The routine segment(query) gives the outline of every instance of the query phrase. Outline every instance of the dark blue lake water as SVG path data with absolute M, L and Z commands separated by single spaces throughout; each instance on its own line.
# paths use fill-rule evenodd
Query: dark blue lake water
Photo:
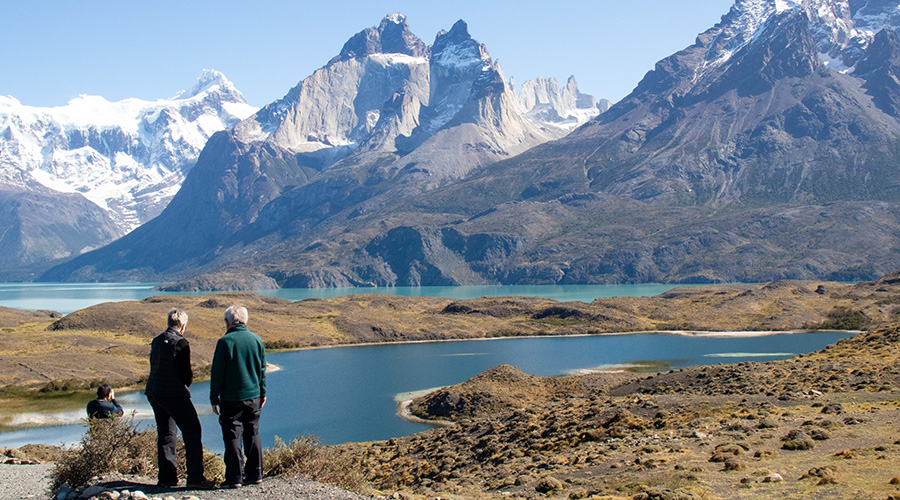
M 499 339 L 493 340 L 360 346 L 296 351 L 270 355 L 268 361 L 282 368 L 268 375 L 268 403 L 263 412 L 261 431 L 265 446 L 271 446 L 276 435 L 287 441 L 298 435 L 315 435 L 325 444 L 384 439 L 410 434 L 429 427 L 397 417 L 397 400 L 406 397 L 403 393 L 424 390 L 458 383 L 499 364 L 515 365 L 527 373 L 546 376 L 609 368 L 644 361 L 664 362 L 667 369 L 692 365 L 780 359 L 817 350 L 851 334 L 830 333 L 786 334 L 752 337 L 706 337 L 663 335 L 632 335 Z M 28 443 L 59 444 L 77 442 L 84 430 L 80 424 L 0 433 L 0 447 L 16 447 Z M 205 446 L 212 450 L 221 452 L 222 444 L 218 424 L 208 405 L 208 384 L 196 384 L 191 390 L 203 424 Z M 127 411 L 138 410 L 140 418 L 150 418 L 149 408 L 142 394 L 133 393 L 118 397 Z M 83 415 L 79 410 L 68 417 L 75 421 Z

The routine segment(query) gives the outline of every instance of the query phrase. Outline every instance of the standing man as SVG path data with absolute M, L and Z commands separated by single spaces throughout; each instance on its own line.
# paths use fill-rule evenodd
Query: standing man
M 183 336 L 188 319 L 186 312 L 180 309 L 174 308 L 168 312 L 168 329 L 153 339 L 150 354 L 150 372 L 147 382 L 145 392 L 154 413 L 157 427 L 157 446 L 159 471 L 158 486 L 174 487 L 179 484 L 176 467 L 176 427 L 181 430 L 185 448 L 188 489 L 212 489 L 215 485 L 204 477 L 203 452 L 201 437 L 201 425 L 188 388 L 192 383 L 193 375 L 191 365 L 189 343 Z
M 217 341 L 211 369 L 210 399 L 214 413 L 218 414 L 224 439 L 225 486 L 231 488 L 239 488 L 244 484 L 259 484 L 262 479 L 262 448 L 259 433 L 259 420 L 261 411 L 266 401 L 265 376 L 266 372 L 265 349 L 261 338 L 247 329 L 248 313 L 244 306 L 232 305 L 223 313 L 227 332 Z M 243 454 L 241 447 L 243 439 Z
M 97 399 L 91 401 L 87 404 L 86 411 L 89 418 L 99 418 L 103 419 L 123 415 L 123 410 L 115 398 L 114 392 L 110 385 L 106 384 L 101 384 L 97 389 Z

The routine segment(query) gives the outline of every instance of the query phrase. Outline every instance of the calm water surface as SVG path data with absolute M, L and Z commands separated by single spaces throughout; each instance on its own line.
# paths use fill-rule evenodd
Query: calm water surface
M 464 299 L 486 296 L 540 296 L 562 301 L 580 301 L 589 302 L 597 298 L 624 296 L 653 296 L 669 290 L 675 285 L 655 284 L 634 285 L 562 285 L 422 287 L 340 288 L 300 289 L 284 289 L 260 291 L 261 295 L 273 296 L 295 301 L 311 298 L 324 299 L 364 293 L 375 293 L 408 296 L 431 296 Z M 98 303 L 129 300 L 139 300 L 155 295 L 177 294 L 182 295 L 199 295 L 206 293 L 162 292 L 153 289 L 159 283 L 0 283 L 0 306 L 31 310 L 48 309 L 66 314 Z
M 665 335 L 633 335 L 501 339 L 492 340 L 359 346 L 297 351 L 270 355 L 267 360 L 282 367 L 268 376 L 268 403 L 263 412 L 261 432 L 265 446 L 272 446 L 276 435 L 287 441 L 298 435 L 316 435 L 325 444 L 383 439 L 405 435 L 426 429 L 427 425 L 409 422 L 396 415 L 397 401 L 409 396 L 402 394 L 459 383 L 498 364 L 513 364 L 527 373 L 538 375 L 556 375 L 647 361 L 661 363 L 672 368 L 700 364 L 781 359 L 797 354 L 817 350 L 851 334 L 825 333 L 718 338 Z M 79 424 L 0 434 L 0 447 L 16 447 L 28 443 L 60 444 L 77 442 L 85 429 Z M 214 451 L 221 451 L 222 444 L 219 427 L 207 404 L 209 384 L 196 384 L 191 390 L 203 424 L 205 446 Z M 119 395 L 126 411 L 137 410 L 140 418 L 151 418 L 149 408 L 142 394 Z M 82 415 L 79 410 L 68 417 L 76 420 Z

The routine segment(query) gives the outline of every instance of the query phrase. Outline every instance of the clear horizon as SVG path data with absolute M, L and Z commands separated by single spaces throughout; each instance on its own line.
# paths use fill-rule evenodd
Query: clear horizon
M 113 102 L 131 97 L 149 100 L 164 99 L 192 86 L 203 69 L 217 69 L 233 82 L 251 105 L 261 106 L 284 96 L 290 88 L 328 62 L 354 33 L 378 24 L 387 13 L 404 13 L 412 31 L 430 46 L 439 30 L 448 30 L 459 18 L 467 22 L 472 37 L 486 45 L 493 59 L 500 61 L 506 75 L 520 83 L 541 76 L 564 81 L 574 74 L 581 91 L 614 102 L 628 94 L 656 62 L 692 44 L 698 34 L 715 25 L 731 6 L 733 0 L 700 0 L 689 5 L 662 0 L 639 0 L 627 3 L 577 0 L 557 9 L 532 0 L 509 6 L 465 0 L 450 3 L 397 1 L 315 3 L 280 0 L 257 4 L 232 0 L 177 3 L 170 0 L 148 3 L 91 2 L 87 4 L 52 0 L 44 2 L 0 2 L 0 29 L 11 43 L 0 56 L 0 95 L 10 95 L 26 106 L 59 107 L 82 94 L 99 95 Z

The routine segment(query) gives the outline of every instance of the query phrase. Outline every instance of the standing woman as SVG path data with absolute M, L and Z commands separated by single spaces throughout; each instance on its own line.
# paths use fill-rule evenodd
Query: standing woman
M 181 430 L 185 448 L 188 489 L 212 489 L 215 485 L 204 477 L 203 453 L 201 435 L 201 425 L 188 388 L 192 384 L 193 376 L 191 365 L 189 344 L 183 335 L 188 319 L 186 312 L 180 309 L 174 308 L 168 312 L 168 329 L 153 339 L 150 354 L 150 373 L 146 386 L 145 393 L 153 410 L 157 427 L 157 446 L 159 470 L 158 486 L 174 487 L 179 484 L 176 466 L 176 427 Z

